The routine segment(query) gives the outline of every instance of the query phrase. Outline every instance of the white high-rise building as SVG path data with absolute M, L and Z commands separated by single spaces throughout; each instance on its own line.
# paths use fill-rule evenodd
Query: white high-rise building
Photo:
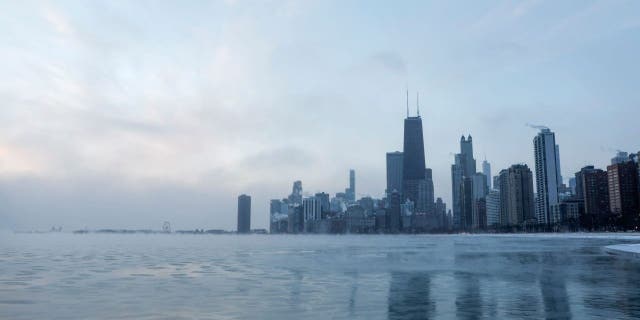
M 487 180 L 487 189 L 490 190 L 492 189 L 491 182 L 492 184 L 491 167 L 491 166 L 489 162 L 485 159 L 482 164 L 482 173 L 486 176 Z
M 496 226 L 500 225 L 500 213 L 501 207 L 500 192 L 497 190 L 491 190 L 488 194 L 486 198 L 486 206 L 487 222 L 487 226 L 491 227 L 492 226 Z
M 549 128 L 543 128 L 533 141 L 534 145 L 535 167 L 537 199 L 536 200 L 536 210 L 538 223 L 543 224 L 547 224 L 551 222 L 551 216 L 550 207 L 559 203 L 559 198 L 560 188 L 562 185 L 562 181 L 560 169 L 559 148 L 555 140 L 555 135 Z

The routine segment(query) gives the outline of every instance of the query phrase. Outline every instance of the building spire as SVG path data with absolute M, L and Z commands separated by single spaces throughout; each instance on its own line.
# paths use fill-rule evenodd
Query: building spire
M 416 100 L 417 108 L 417 114 L 418 118 L 420 116 L 419 103 L 419 92 L 417 92 Z
M 407 118 L 409 118 L 409 98 L 408 87 L 407 85 L 406 96 L 406 104 Z

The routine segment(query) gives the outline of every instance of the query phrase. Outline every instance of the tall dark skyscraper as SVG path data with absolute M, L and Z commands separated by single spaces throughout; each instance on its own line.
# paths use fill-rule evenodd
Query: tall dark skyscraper
M 454 162 L 451 167 L 452 189 L 452 202 L 453 220 L 453 224 L 454 228 L 460 228 L 462 225 L 462 219 L 461 215 L 462 209 L 462 199 L 461 192 L 463 177 L 462 157 L 461 154 L 456 154 Z
M 398 151 L 394 152 L 388 152 L 386 155 L 386 162 L 387 184 L 386 191 L 387 195 L 391 194 L 395 190 L 402 194 L 403 168 L 403 153 Z
M 607 167 L 608 188 L 609 192 L 610 210 L 614 214 L 623 218 L 623 224 L 627 227 L 633 227 L 637 222 L 640 215 L 640 209 L 638 185 L 638 166 L 634 161 L 628 160 L 629 161 L 614 163 Z
M 473 216 L 473 207 L 475 203 L 473 195 L 473 179 L 470 177 L 464 177 L 461 184 L 460 189 L 460 195 L 461 199 L 460 204 L 461 208 L 460 225 L 459 227 L 462 229 L 467 230 L 472 228 Z
M 243 194 L 238 197 L 238 201 L 237 224 L 237 233 L 250 233 L 251 207 L 251 197 L 247 195 Z
M 355 170 L 351 169 L 350 171 L 349 180 L 349 187 L 351 195 L 351 200 L 354 201 L 356 200 L 356 185 Z
M 509 169 L 501 170 L 499 179 L 500 189 L 500 224 L 503 226 L 514 226 L 522 224 L 524 222 L 532 223 L 536 221 L 534 201 L 533 182 L 533 174 L 527 165 L 517 164 L 519 165 L 512 165 Z
M 396 233 L 400 231 L 401 225 L 401 194 L 397 191 L 392 191 L 389 196 L 389 206 L 387 210 L 386 217 L 387 219 L 386 224 L 388 231 L 392 233 Z
M 454 226 L 457 228 L 463 228 L 465 229 L 471 226 L 471 220 L 464 217 L 466 216 L 470 217 L 472 213 L 466 210 L 472 210 L 473 205 L 464 206 L 463 199 L 464 195 L 462 190 L 464 186 L 463 186 L 465 178 L 472 178 L 476 172 L 476 161 L 473 157 L 473 143 L 472 138 L 469 134 L 468 139 L 462 135 L 460 141 L 460 153 L 455 155 L 455 161 L 451 168 L 452 174 L 452 196 L 453 204 L 452 204 L 454 219 Z M 465 191 L 473 193 L 472 185 L 465 189 Z
M 476 172 L 476 161 L 473 157 L 473 141 L 471 135 L 468 135 L 468 139 L 467 137 L 466 141 L 464 136 L 461 137 L 460 144 L 461 153 L 462 157 L 463 171 L 463 177 L 469 177 L 473 176 Z
M 414 117 L 410 117 L 407 111 L 407 117 L 404 121 L 404 134 L 403 157 L 402 184 L 403 200 L 408 199 L 418 204 L 421 183 L 425 180 L 425 158 L 423 134 L 422 121 L 418 110 L 418 114 Z
M 587 166 L 582 168 L 580 172 L 576 173 L 576 177 L 581 177 L 579 182 L 581 193 L 576 195 L 576 197 L 584 202 L 585 214 L 594 221 L 603 221 L 609 213 L 609 200 L 608 179 L 607 172 L 603 170 L 594 168 L 594 166 Z

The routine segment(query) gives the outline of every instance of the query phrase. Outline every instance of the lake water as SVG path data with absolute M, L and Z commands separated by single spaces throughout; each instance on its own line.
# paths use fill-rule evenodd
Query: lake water
M 640 237 L 576 235 L 484 236 L 461 235 L 455 236 L 324 236 L 214 235 L 10 234 L 0 234 L 0 318 L 5 319 L 195 319 L 427 319 L 526 318 L 570 319 L 631 319 L 640 317 L 640 262 L 604 253 L 603 247 L 612 244 L 640 242 Z

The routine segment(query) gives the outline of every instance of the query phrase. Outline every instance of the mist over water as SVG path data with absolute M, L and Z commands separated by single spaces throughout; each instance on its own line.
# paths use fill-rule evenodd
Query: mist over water
M 19 234 L 0 234 L 0 318 L 14 319 L 187 318 L 346 319 L 505 318 L 525 318 L 582 319 L 591 318 L 628 319 L 640 317 L 640 262 L 609 255 L 602 250 L 605 245 L 633 242 L 634 237 L 498 236 L 261 236 L 126 235 Z

